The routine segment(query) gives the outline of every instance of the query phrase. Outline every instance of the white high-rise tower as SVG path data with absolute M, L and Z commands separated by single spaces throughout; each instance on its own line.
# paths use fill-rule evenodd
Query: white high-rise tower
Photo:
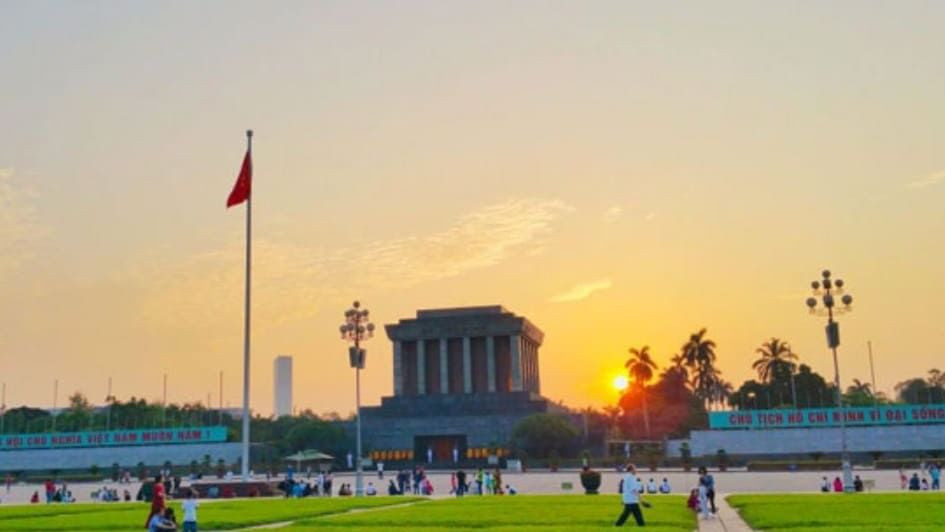
M 292 356 L 277 356 L 274 360 L 274 413 L 276 417 L 292 415 Z

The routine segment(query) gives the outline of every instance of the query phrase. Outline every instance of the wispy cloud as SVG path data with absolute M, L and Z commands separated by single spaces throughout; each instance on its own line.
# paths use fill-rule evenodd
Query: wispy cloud
M 42 235 L 42 229 L 36 221 L 29 190 L 15 180 L 15 173 L 13 168 L 0 168 L 0 277 L 19 268 L 30 255 L 30 245 Z
M 622 215 L 624 211 L 623 207 L 617 206 L 612 206 L 602 213 L 602 218 L 604 222 L 610 224 L 616 222 Z
M 576 285 L 564 292 L 550 298 L 548 302 L 553 302 L 557 303 L 564 302 L 572 302 L 582 300 L 599 291 L 606 290 L 612 287 L 612 281 L 608 278 L 595 281 L 583 283 Z
M 526 254 L 551 231 L 553 222 L 570 207 L 560 200 L 519 199 L 488 206 L 462 216 L 451 226 L 439 232 L 425 235 L 411 235 L 373 242 L 357 248 L 327 249 L 261 239 L 254 240 L 254 290 L 253 311 L 259 323 L 275 324 L 312 315 L 327 302 L 336 303 L 343 292 L 396 289 L 455 276 L 499 264 L 517 255 Z M 210 327 L 219 322 L 222 314 L 239 312 L 242 295 L 242 245 L 235 245 L 206 252 L 175 264 L 149 259 L 140 260 L 124 273 L 125 280 L 144 287 L 144 312 L 154 321 L 177 326 Z
M 644 216 L 644 220 L 648 222 L 654 220 L 656 217 L 656 213 L 651 211 Z
M 918 189 L 933 186 L 945 181 L 945 169 L 940 171 L 934 172 L 916 179 L 907 184 L 907 188 Z

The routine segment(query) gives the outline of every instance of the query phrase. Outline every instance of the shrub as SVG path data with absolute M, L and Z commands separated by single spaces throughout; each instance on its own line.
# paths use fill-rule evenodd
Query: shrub
M 683 470 L 687 472 L 691 471 L 692 465 L 692 457 L 691 450 L 689 446 L 688 442 L 682 442 L 680 449 L 680 453 Z
M 728 455 L 724 449 L 719 449 L 717 452 L 717 464 L 719 471 L 726 471 L 728 466 Z

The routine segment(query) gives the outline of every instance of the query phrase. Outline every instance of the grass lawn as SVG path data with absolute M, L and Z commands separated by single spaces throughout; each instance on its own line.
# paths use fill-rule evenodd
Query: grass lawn
M 294 525 L 280 530 L 352 531 L 371 530 L 390 532 L 420 530 L 424 532 L 475 530 L 496 531 L 550 530 L 555 531 L 592 530 L 611 527 L 621 508 L 618 496 L 606 495 L 591 497 L 575 495 L 553 496 L 516 496 L 499 497 L 472 497 L 431 500 L 407 497 L 276 499 L 256 499 L 203 503 L 198 511 L 200 530 L 223 530 L 270 523 L 294 521 Z M 110 503 L 103 504 L 37 505 L 0 508 L 0 530 L 78 531 L 83 530 L 142 530 L 148 507 L 143 503 Z M 694 516 L 687 510 L 682 496 L 648 497 L 654 507 L 644 510 L 648 531 L 691 531 L 696 528 Z M 172 505 L 180 517 L 180 505 L 175 501 Z M 393 508 L 378 507 L 416 503 Z M 635 526 L 631 518 L 627 528 Z
M 285 530 L 336 531 L 416 531 L 429 532 L 473 530 L 496 531 L 526 531 L 531 530 L 556 531 L 595 530 L 612 527 L 622 508 L 619 497 L 615 495 L 588 496 L 572 495 L 545 495 L 529 496 L 517 495 L 500 497 L 489 496 L 483 497 L 472 496 L 430 501 L 402 507 L 304 520 Z M 681 496 L 652 496 L 647 498 L 653 508 L 644 509 L 647 531 L 693 531 L 696 527 L 695 517 L 685 506 L 685 498 Z M 632 529 L 636 527 L 631 517 L 625 528 Z
M 261 499 L 209 502 L 202 504 L 197 513 L 201 530 L 215 530 L 230 529 L 275 522 L 288 521 L 347 511 L 356 508 L 366 508 L 400 503 L 414 499 L 379 497 L 375 498 L 358 498 Z M 68 504 L 23 506 L 0 508 L 0 530 L 45 530 L 56 531 L 89 530 L 142 530 L 150 506 L 144 503 L 101 503 L 97 504 Z M 179 519 L 182 515 L 179 501 L 173 501 L 171 505 Z
M 726 498 L 730 505 L 737 509 L 748 524 L 755 529 L 769 531 L 788 530 L 792 532 L 825 531 L 849 532 L 884 531 L 945 531 L 945 493 L 920 493 L 852 494 L 733 495 Z

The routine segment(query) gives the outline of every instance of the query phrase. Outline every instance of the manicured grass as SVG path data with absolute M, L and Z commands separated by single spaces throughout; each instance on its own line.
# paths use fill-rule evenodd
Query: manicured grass
M 365 498 L 256 499 L 252 500 L 210 501 L 203 503 L 198 510 L 198 518 L 201 529 L 210 530 L 230 529 L 283 521 L 290 521 L 346 511 L 356 508 L 367 508 L 407 502 L 416 499 L 406 498 L 377 497 Z M 0 508 L 0 530 L 48 530 L 52 531 L 93 530 L 134 530 L 143 529 L 149 506 L 143 503 L 111 503 L 107 504 L 80 504 Z M 171 503 L 179 519 L 182 515 L 179 500 Z M 4 517 L 9 510 L 11 517 Z
M 452 532 L 464 530 L 509 531 L 547 530 L 556 531 L 594 530 L 612 527 L 622 508 L 619 497 L 612 495 L 591 496 L 569 495 L 517 496 L 472 496 L 423 502 L 408 506 L 303 520 L 286 530 L 349 531 L 393 531 Z M 695 515 L 685 507 L 685 498 L 681 496 L 652 496 L 647 498 L 653 508 L 644 509 L 647 530 L 660 531 L 693 531 L 696 527 Z M 631 529 L 636 526 L 631 517 L 626 526 Z
M 622 507 L 616 495 L 592 496 L 567 495 L 561 496 L 517 496 L 456 498 L 432 500 L 408 497 L 277 499 L 263 499 L 204 502 L 197 511 L 201 530 L 223 530 L 270 523 L 294 521 L 294 526 L 282 530 L 352 531 L 356 530 L 446 532 L 467 530 L 508 531 L 548 530 L 555 531 L 591 530 L 612 526 Z M 149 507 L 143 503 L 111 503 L 104 504 L 38 505 L 0 508 L 0 530 L 80 531 L 85 530 L 141 530 Z M 648 531 L 690 531 L 696 528 L 694 515 L 687 510 L 682 496 L 648 497 L 654 507 L 644 510 Z M 180 517 L 180 504 L 176 501 L 171 504 Z M 405 505 L 392 508 L 379 508 L 390 505 Z M 632 517 L 627 526 L 634 527 Z
M 945 494 L 938 493 L 828 494 L 757 495 L 732 495 L 726 499 L 753 528 L 767 531 L 788 530 L 795 532 L 817 531 L 858 532 L 903 530 L 914 531 L 945 531 Z

